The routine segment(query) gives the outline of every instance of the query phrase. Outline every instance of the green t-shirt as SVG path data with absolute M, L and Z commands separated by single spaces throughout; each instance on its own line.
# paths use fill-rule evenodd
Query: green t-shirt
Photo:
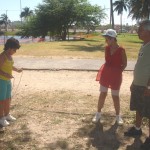
M 134 76 L 133 83 L 136 85 L 143 86 L 147 86 L 148 81 L 150 78 L 150 42 L 146 44 L 147 45 L 142 46 L 139 52 L 137 63 L 136 63 L 134 71 Z

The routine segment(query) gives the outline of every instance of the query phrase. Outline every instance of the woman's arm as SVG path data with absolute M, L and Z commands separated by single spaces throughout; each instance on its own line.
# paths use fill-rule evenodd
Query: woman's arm
M 123 48 L 122 53 L 122 64 L 121 68 L 122 66 L 122 71 L 126 68 L 127 64 L 127 58 L 125 50 Z
M 23 71 L 22 68 L 16 68 L 14 65 L 13 67 L 13 71 L 15 71 L 19 73 Z
M 3 54 L 0 54 L 0 70 L 3 65 L 6 59 Z

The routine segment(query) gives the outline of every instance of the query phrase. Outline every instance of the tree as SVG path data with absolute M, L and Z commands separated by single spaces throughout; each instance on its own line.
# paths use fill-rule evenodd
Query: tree
M 27 32 L 33 35 L 37 35 L 42 34 L 40 35 L 44 38 L 48 33 L 53 34 L 60 36 L 62 40 L 66 40 L 67 35 L 69 33 L 69 29 L 72 25 L 72 24 L 76 22 L 76 24 L 80 23 L 81 24 L 88 25 L 89 23 L 93 23 L 93 26 L 100 24 L 101 20 L 104 18 L 104 14 L 101 8 L 97 6 L 93 6 L 86 1 L 88 0 L 44 0 L 43 4 L 38 5 L 35 11 L 35 15 L 30 19 L 28 25 L 26 22 L 26 26 L 31 26 L 29 27 Z M 25 30 L 25 25 L 24 28 Z
M 1 19 L 0 22 L 0 32 L 1 30 L 1 25 L 3 25 L 3 21 Z
M 129 13 L 129 17 L 130 15 L 132 18 L 133 19 L 139 20 L 146 19 L 150 19 L 150 1 L 148 0 L 129 0 L 129 4 L 131 8 Z
M 23 7 L 23 10 L 20 15 L 20 17 L 26 19 L 28 22 L 28 19 L 33 13 L 32 9 L 31 11 L 29 7 L 25 7 L 24 9 Z
M 5 31 L 7 32 L 7 27 L 10 23 L 10 20 L 9 20 L 7 15 L 6 14 L 2 14 L 0 18 L 0 25 L 3 25 L 4 23 L 5 27 Z
M 127 1 L 128 0 L 118 0 L 113 3 L 114 8 L 115 6 L 114 11 L 117 11 L 118 13 L 119 16 L 120 14 L 120 19 L 121 33 L 122 31 L 122 17 L 124 9 L 126 12 L 128 7 L 129 7 Z
M 91 29 L 92 31 L 96 29 L 94 28 L 99 25 L 100 25 L 101 21 L 106 17 L 106 14 L 104 12 L 104 8 L 103 10 L 100 6 L 94 5 L 96 6 L 91 6 L 91 5 L 87 3 L 87 4 L 82 5 L 78 6 L 77 14 L 78 18 L 76 21 L 76 25 L 78 26 L 79 25 L 85 28 L 86 30 L 87 28 L 87 32 L 88 34 Z

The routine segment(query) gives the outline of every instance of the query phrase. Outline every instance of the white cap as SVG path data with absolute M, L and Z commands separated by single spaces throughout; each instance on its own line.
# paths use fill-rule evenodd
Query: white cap
M 107 29 L 104 34 L 101 35 L 106 36 L 107 36 L 115 38 L 117 37 L 117 34 L 115 30 L 111 29 Z

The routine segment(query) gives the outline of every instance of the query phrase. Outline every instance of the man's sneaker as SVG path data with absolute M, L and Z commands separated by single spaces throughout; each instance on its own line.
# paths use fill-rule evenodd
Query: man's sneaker
M 140 130 L 142 129 L 138 130 L 134 127 L 130 128 L 126 133 L 125 131 L 124 136 L 134 137 L 135 136 L 141 136 L 142 134 L 142 130 Z
M 101 113 L 97 112 L 93 118 L 92 121 L 93 123 L 97 123 L 100 119 L 101 117 Z
M 119 115 L 117 116 L 116 117 L 116 121 L 118 125 L 123 125 L 123 121 L 120 115 Z
M 6 116 L 5 115 L 5 119 L 9 121 L 15 121 L 16 119 L 16 118 L 9 114 Z
M 143 144 L 142 144 L 140 148 L 143 150 L 150 150 L 150 137 L 148 138 L 147 138 Z
M 0 124 L 4 127 L 8 126 L 9 124 L 9 122 L 4 118 L 6 117 L 4 117 L 0 119 Z

